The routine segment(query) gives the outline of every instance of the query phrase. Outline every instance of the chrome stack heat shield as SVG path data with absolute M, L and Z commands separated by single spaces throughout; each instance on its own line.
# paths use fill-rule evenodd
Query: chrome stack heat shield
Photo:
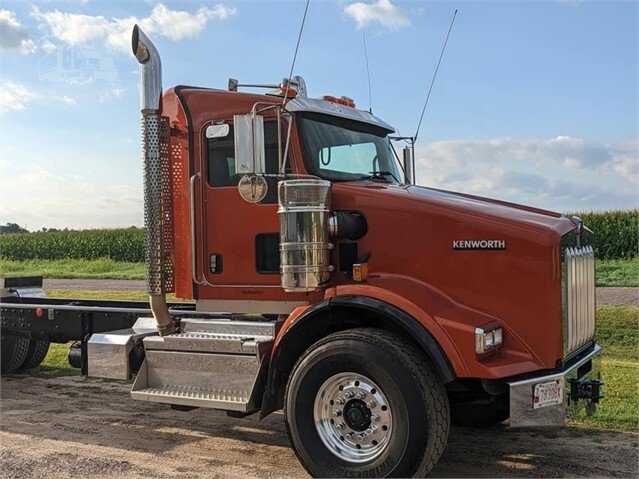
M 165 120 L 160 114 L 160 103 L 162 91 L 161 80 L 161 59 L 154 45 L 137 25 L 133 28 L 132 41 L 132 49 L 134 55 L 140 64 L 140 92 L 142 147 L 144 194 L 144 209 L 146 237 L 147 289 L 149 296 L 151 309 L 160 335 L 169 334 L 175 329 L 165 299 L 165 243 L 163 239 L 164 224 L 162 199 L 163 177 L 163 155 L 168 155 L 168 142 Z
M 278 182 L 278 194 L 280 222 L 280 263 L 282 287 L 288 292 L 308 292 L 316 290 L 324 285 L 329 281 L 332 268 L 330 264 L 330 250 L 333 245 L 329 243 L 328 222 L 330 210 L 330 182 L 318 179 L 293 179 Z

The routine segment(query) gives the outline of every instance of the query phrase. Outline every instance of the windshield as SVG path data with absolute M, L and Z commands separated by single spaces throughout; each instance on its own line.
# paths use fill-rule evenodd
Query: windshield
M 351 120 L 313 113 L 299 114 L 297 122 L 299 126 L 301 144 L 305 163 L 309 173 L 331 181 L 349 181 L 365 179 L 379 179 L 391 182 L 402 182 L 403 176 L 400 172 L 391 146 L 387 136 L 389 132 L 382 128 Z

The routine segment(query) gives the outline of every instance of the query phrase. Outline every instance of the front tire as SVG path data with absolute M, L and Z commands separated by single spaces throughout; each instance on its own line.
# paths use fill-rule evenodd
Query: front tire
M 287 430 L 294 449 L 300 461 L 313 477 L 405 477 L 426 475 L 438 461 L 445 447 L 449 431 L 450 417 L 449 405 L 445 389 L 422 352 L 410 342 L 397 334 L 375 329 L 355 329 L 332 334 L 313 345 L 297 362 L 287 384 L 284 408 Z

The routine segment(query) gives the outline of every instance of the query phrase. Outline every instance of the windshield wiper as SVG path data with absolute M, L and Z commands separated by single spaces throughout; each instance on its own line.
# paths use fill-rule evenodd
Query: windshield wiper
M 391 171 L 375 171 L 373 172 L 372 172 L 368 175 L 361 177 L 362 180 L 368 179 L 373 180 L 383 180 L 388 182 L 388 178 L 387 177 L 389 176 L 394 179 L 397 183 L 401 183 L 399 181 Z

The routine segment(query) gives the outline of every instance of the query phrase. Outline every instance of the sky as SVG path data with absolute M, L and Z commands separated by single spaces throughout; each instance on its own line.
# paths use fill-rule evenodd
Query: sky
M 564 212 L 636 207 L 639 165 L 637 107 L 637 3 L 575 0 L 507 2 L 361 0 L 311 1 L 294 73 L 305 77 L 310 96 L 346 95 L 397 128 L 404 135 L 413 135 L 454 9 L 458 13 L 418 139 L 416 151 L 417 184 L 498 198 Z M 245 82 L 278 82 L 288 75 L 304 6 L 303 2 L 234 1 L 128 2 L 123 1 L 13 2 L 4 0 L 0 7 L 1 88 L 0 93 L 0 223 L 15 222 L 30 229 L 117 227 L 143 224 L 137 63 L 130 53 L 130 28 L 137 21 L 155 42 L 162 56 L 164 89 L 180 84 L 225 88 L 230 76 Z M 372 106 L 370 105 L 363 42 L 365 35 L 370 66 Z

